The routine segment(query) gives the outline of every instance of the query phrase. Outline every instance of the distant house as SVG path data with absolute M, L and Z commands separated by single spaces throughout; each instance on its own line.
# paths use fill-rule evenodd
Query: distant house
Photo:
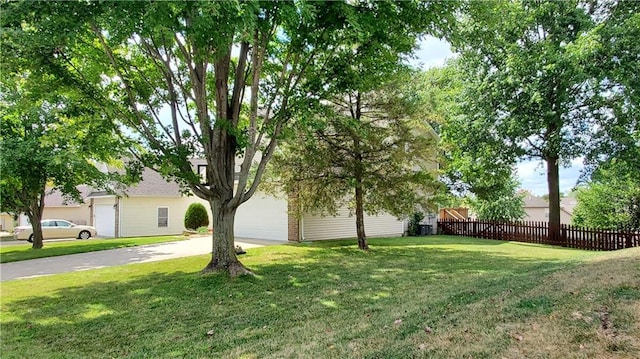
M 43 218 L 47 218 L 64 219 L 80 225 L 89 225 L 91 221 L 89 210 L 89 203 L 86 199 L 88 195 L 92 190 L 89 186 L 81 185 L 78 189 L 83 200 L 81 203 L 65 200 L 60 191 L 54 191 L 45 197 L 45 207 L 43 213 Z
M 13 231 L 14 227 L 14 218 L 12 214 L 4 212 L 3 212 L 1 213 L 0 214 L 0 232 L 9 232 Z
M 57 190 L 49 190 L 45 198 L 45 205 L 43 211 L 43 219 L 63 219 L 81 225 L 88 225 L 91 223 L 90 210 L 90 205 L 87 196 L 93 190 L 88 186 L 82 185 L 77 187 L 83 200 L 79 203 L 65 199 L 61 192 Z M 28 225 L 29 223 L 28 217 L 24 214 L 19 215 L 19 225 Z
M 549 205 L 548 201 L 541 197 L 531 196 L 524 197 L 524 206 L 523 208 L 527 214 L 523 220 L 528 221 L 549 222 Z M 561 200 L 560 215 L 560 221 L 564 224 L 572 224 L 573 209 L 576 204 L 574 198 L 564 198 Z

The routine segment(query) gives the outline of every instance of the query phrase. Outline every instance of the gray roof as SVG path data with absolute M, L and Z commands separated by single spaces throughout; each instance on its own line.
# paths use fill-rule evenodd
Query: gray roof
M 80 206 L 85 202 L 78 203 L 72 200 L 66 200 L 63 195 L 59 190 L 53 190 L 46 193 L 45 200 L 45 207 L 59 207 L 76 206 Z M 79 191 L 82 198 L 86 199 L 93 190 L 92 188 L 86 185 L 81 185 L 77 187 Z
M 528 196 L 524 198 L 524 208 L 546 208 L 550 205 L 549 204 L 546 200 L 540 197 Z
M 173 181 L 168 181 L 162 177 L 159 173 L 149 168 L 145 168 L 142 174 L 142 178 L 140 182 L 125 189 L 115 191 L 120 195 L 134 197 L 138 196 L 153 197 L 181 197 L 180 185 Z M 115 195 L 107 191 L 93 188 L 82 185 L 79 189 L 83 198 L 107 196 Z M 46 206 L 57 206 L 74 205 L 72 204 L 63 204 L 63 199 L 61 193 L 55 191 L 47 195 L 46 202 Z M 202 159 L 190 159 L 195 172 L 197 165 L 206 164 L 206 160 Z M 236 180 L 239 174 L 236 173 Z
M 574 210 L 577 205 L 577 199 L 573 197 L 565 197 L 561 199 L 561 206 L 568 212 L 572 214 Z
M 539 197 L 532 196 L 528 196 L 524 198 L 524 209 L 531 208 L 549 208 L 549 202 L 543 198 Z M 577 204 L 575 198 L 566 197 L 561 199 L 560 209 L 571 215 L 574 209 Z
M 124 190 L 124 193 L 129 196 L 147 196 L 170 197 L 181 197 L 179 185 L 175 182 L 170 182 L 164 179 L 160 174 L 153 170 L 145 167 L 142 174 L 142 179 L 139 183 Z

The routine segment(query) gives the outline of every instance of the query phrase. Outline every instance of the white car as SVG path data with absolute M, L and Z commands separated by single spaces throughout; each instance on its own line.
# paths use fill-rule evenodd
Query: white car
M 65 220 L 55 219 L 47 219 L 41 221 L 42 227 L 43 239 L 68 238 L 87 239 L 98 234 L 96 230 L 93 226 L 78 225 Z M 17 240 L 26 240 L 29 242 L 33 242 L 33 231 L 32 226 L 19 226 L 14 228 L 14 238 Z

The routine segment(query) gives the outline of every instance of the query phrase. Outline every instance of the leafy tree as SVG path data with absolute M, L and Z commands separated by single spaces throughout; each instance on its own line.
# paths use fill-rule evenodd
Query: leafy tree
M 520 220 L 525 217 L 524 204 L 525 193 L 518 190 L 519 183 L 512 178 L 504 182 L 499 191 L 493 193 L 489 196 L 471 196 L 469 201 L 472 209 L 475 213 L 478 219 L 482 220 L 499 221 L 515 221 Z
M 630 117 L 620 114 L 635 108 L 637 103 L 626 106 L 614 105 L 613 98 L 634 100 L 637 91 L 632 82 L 610 75 L 616 56 L 630 60 L 628 41 L 635 42 L 629 34 L 617 32 L 616 46 L 603 42 L 602 29 L 612 26 L 615 15 L 610 6 L 596 2 L 574 1 L 534 1 L 519 2 L 503 1 L 469 2 L 458 27 L 448 36 L 454 48 L 460 55 L 455 64 L 462 75 L 461 112 L 465 115 L 458 120 L 464 125 L 467 141 L 459 143 L 462 152 L 479 152 L 483 159 L 500 164 L 513 164 L 518 159 L 538 158 L 546 162 L 550 209 L 549 219 L 552 236 L 558 236 L 560 220 L 559 166 L 588 153 L 594 128 L 608 129 L 597 126 L 615 117 L 627 125 Z M 605 132 L 601 134 L 616 143 L 615 133 Z M 637 74 L 626 71 L 629 76 L 637 79 Z M 503 173 L 509 166 L 499 166 Z
M 454 203 L 470 205 L 481 219 L 513 220 L 522 218 L 522 199 L 516 193 L 517 182 L 514 177 L 512 161 L 501 160 L 501 144 L 499 139 L 493 139 L 469 122 L 461 106 L 464 82 L 462 72 L 458 69 L 457 60 L 450 60 L 444 67 L 429 69 L 420 78 L 422 95 L 429 100 L 425 108 L 428 112 L 427 116 L 438 121 L 441 135 L 441 147 L 444 151 L 442 166 L 444 175 L 443 180 L 449 190 L 449 197 L 439 198 L 440 203 Z
M 180 183 L 197 196 L 208 201 L 213 214 L 212 258 L 203 272 L 222 271 L 235 275 L 250 273 L 238 260 L 234 251 L 234 217 L 238 206 L 250 199 L 258 188 L 266 166 L 273 154 L 283 130 L 292 118 L 304 115 L 332 85 L 324 76 L 317 76 L 327 64 L 341 61 L 356 52 L 367 58 L 375 58 L 377 49 L 393 44 L 399 34 L 409 34 L 403 45 L 411 48 L 418 28 L 427 29 L 430 19 L 445 14 L 450 4 L 414 2 L 275 2 L 243 1 L 177 2 L 20 2 L 2 4 L 3 26 L 9 28 L 8 34 L 16 39 L 12 52 L 33 60 L 34 66 L 44 66 L 51 72 L 59 73 L 85 93 L 87 101 L 109 104 L 109 118 L 127 129 L 144 147 L 144 151 L 133 151 L 134 156 L 145 165 Z M 188 159 L 193 157 L 203 157 L 207 163 L 205 181 L 195 174 Z
M 200 203 L 191 203 L 185 213 L 184 224 L 185 228 L 194 230 L 201 227 L 205 227 L 209 225 L 209 219 L 207 211 L 205 207 Z
M 421 115 L 422 106 L 419 98 L 413 96 L 408 75 L 397 75 L 393 79 L 370 91 L 355 91 L 331 98 L 322 108 L 322 115 L 301 125 L 283 147 L 281 153 L 274 162 L 274 173 L 288 193 L 294 193 L 299 204 L 306 211 L 324 214 L 335 214 L 340 207 L 347 206 L 355 213 L 359 249 L 368 249 L 365 230 L 364 213 L 375 214 L 384 211 L 405 218 L 419 209 L 433 210 L 434 204 L 429 198 L 439 189 L 439 183 L 435 177 L 437 136 Z
M 33 228 L 34 237 L 32 247 L 36 249 L 43 247 L 41 222 L 47 188 L 61 191 L 67 199 L 81 200 L 77 185 L 88 184 L 100 188 L 120 182 L 130 181 L 136 178 L 114 173 L 103 173 L 95 165 L 96 161 L 114 164 L 124 144 L 117 136 L 117 132 L 109 121 L 105 121 L 95 109 L 79 102 L 73 89 L 59 88 L 57 92 L 49 92 L 53 82 L 60 80 L 46 73 L 20 71 L 19 67 L 4 66 L 0 79 L 0 111 L 2 115 L 2 125 L 0 129 L 0 162 L 1 166 L 0 189 L 0 205 L 2 211 L 17 214 L 25 212 Z
M 640 44 L 637 40 L 640 36 L 640 1 L 600 1 L 593 11 L 602 19 L 602 23 L 589 33 L 587 39 L 596 43 L 584 64 L 590 72 L 597 75 L 595 82 L 604 89 L 593 100 L 597 105 L 607 109 L 594 127 L 594 131 L 586 158 L 587 174 L 596 169 L 613 165 L 623 166 L 630 171 L 640 171 L 640 125 L 638 119 L 640 115 L 640 62 L 638 56 L 640 52 Z
M 573 224 L 583 226 L 595 228 L 616 228 L 621 227 L 640 228 L 640 181 L 636 172 L 628 171 L 628 166 L 618 161 L 613 161 L 607 166 L 601 166 L 593 175 L 591 181 L 579 187 L 576 192 L 577 205 L 573 212 Z
M 408 226 L 408 235 L 412 236 L 416 236 L 419 234 L 420 230 L 420 224 L 424 218 L 425 217 L 423 213 L 421 212 L 415 212 L 410 216 Z

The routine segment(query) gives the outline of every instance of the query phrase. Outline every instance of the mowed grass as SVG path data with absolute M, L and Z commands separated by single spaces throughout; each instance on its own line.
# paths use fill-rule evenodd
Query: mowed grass
M 100 239 L 78 240 L 61 241 L 55 242 L 45 240 L 43 249 L 33 249 L 31 243 L 26 242 L 23 244 L 5 244 L 0 247 L 0 263 L 12 262 L 40 258 L 58 256 L 70 254 L 82 253 L 135 246 L 176 241 L 183 240 L 187 238 L 183 236 L 157 236 L 153 237 L 135 237 L 111 239 Z
M 220 275 L 200 276 L 199 271 L 210 257 L 203 256 L 101 269 L 2 283 L 1 334 L 2 358 L 421 358 L 640 358 L 640 248 L 604 253 L 495 241 L 435 236 L 418 238 L 370 239 L 371 252 L 360 252 L 353 241 L 335 241 L 250 249 L 242 259 L 258 276 L 230 279 Z

